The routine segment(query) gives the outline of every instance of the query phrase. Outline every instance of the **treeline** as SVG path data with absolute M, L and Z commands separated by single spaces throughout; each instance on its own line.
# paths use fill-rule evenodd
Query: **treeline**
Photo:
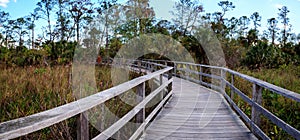
M 277 16 L 266 21 L 261 21 L 261 15 L 257 12 L 253 11 L 253 15 L 247 15 L 240 17 L 235 17 L 229 18 L 228 11 L 233 11 L 236 7 L 231 1 L 221 1 L 215 5 L 221 7 L 219 11 L 212 13 L 205 13 L 205 6 L 195 0 L 180 0 L 176 2 L 172 11 L 173 19 L 170 21 L 157 18 L 153 9 L 150 5 L 148 0 L 128 0 L 125 4 L 121 5 L 115 0 L 100 0 L 94 3 L 89 0 L 42 0 L 36 4 L 36 8 L 26 16 L 15 19 L 11 19 L 8 12 L 0 11 L 0 28 L 1 32 L 0 37 L 0 62 L 9 66 L 16 65 L 20 66 L 31 65 L 44 65 L 67 64 L 71 63 L 75 47 L 88 49 L 92 46 L 100 47 L 99 54 L 104 58 L 109 57 L 113 57 L 120 48 L 129 40 L 142 34 L 153 33 L 159 33 L 169 36 L 178 41 L 188 50 L 199 63 L 209 63 L 202 46 L 193 35 L 193 32 L 198 26 L 209 25 L 216 34 L 222 45 L 225 54 L 227 65 L 230 67 L 246 66 L 252 68 L 259 68 L 263 67 L 270 68 L 288 64 L 299 65 L 300 61 L 300 34 L 293 33 L 292 26 L 289 21 L 289 9 L 285 6 L 278 9 L 278 13 L 273 13 Z M 43 32 L 38 35 L 35 34 L 37 26 L 43 20 L 48 24 L 43 27 Z M 262 22 L 266 22 L 268 27 L 265 31 L 259 30 Z

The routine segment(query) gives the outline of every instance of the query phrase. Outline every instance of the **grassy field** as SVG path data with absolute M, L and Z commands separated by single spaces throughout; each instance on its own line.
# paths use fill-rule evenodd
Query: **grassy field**
M 3 122 L 22 117 L 30 115 L 66 104 L 76 100 L 72 90 L 71 67 L 65 66 L 56 66 L 54 67 L 19 67 L 1 68 L 0 79 L 0 122 Z M 30 134 L 16 139 L 76 139 L 76 118 L 74 117 L 49 127 Z M 105 102 L 105 104 L 95 107 L 91 111 L 99 112 L 99 108 L 105 106 L 117 117 L 107 116 L 109 114 L 99 115 L 97 116 L 105 116 L 102 118 L 96 118 L 96 120 L 101 120 L 107 122 L 101 124 L 103 128 L 108 128 L 112 123 L 116 121 L 134 107 L 127 104 L 118 96 Z M 95 77 L 97 89 L 98 92 L 109 88 L 113 86 L 111 78 L 111 68 L 108 66 L 95 66 Z M 132 126 L 125 126 L 114 137 L 124 138 L 126 139 L 130 133 L 127 128 Z M 90 124 L 90 136 L 94 137 L 99 133 L 99 129 Z M 130 72 L 128 77 L 132 79 L 141 75 L 136 73 Z M 122 94 L 124 95 L 131 95 L 137 89 L 132 89 L 134 90 Z M 149 84 L 146 87 L 147 92 L 149 92 Z M 134 123 L 135 119 L 132 120 Z

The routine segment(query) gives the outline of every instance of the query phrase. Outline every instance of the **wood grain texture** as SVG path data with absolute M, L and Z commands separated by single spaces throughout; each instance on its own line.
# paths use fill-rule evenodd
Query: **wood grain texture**
M 173 78 L 173 95 L 154 120 L 146 129 L 144 134 L 142 135 L 141 139 L 149 140 L 154 139 L 246 139 L 257 139 L 246 126 L 238 115 L 234 112 L 231 109 L 227 102 L 221 94 L 212 90 L 203 87 L 197 84 L 181 79 L 177 78 Z

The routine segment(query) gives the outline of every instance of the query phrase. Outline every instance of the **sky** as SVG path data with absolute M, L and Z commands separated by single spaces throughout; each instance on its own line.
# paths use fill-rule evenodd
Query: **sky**
M 262 17 L 262 25 L 261 30 L 265 30 L 267 26 L 267 19 L 274 17 L 278 17 L 278 8 L 283 6 L 287 6 L 290 11 L 288 15 L 290 19 L 290 24 L 292 24 L 292 29 L 296 34 L 300 33 L 300 0 L 228 0 L 234 3 L 233 4 L 237 7 L 233 11 L 229 11 L 226 15 L 227 18 L 236 17 L 240 17 L 245 15 L 249 18 L 254 12 L 258 12 Z M 41 0 L 0 0 L 0 9 L 4 11 L 9 12 L 13 19 L 27 15 L 36 7 L 36 3 Z M 166 19 L 170 20 L 173 16 L 169 13 L 173 8 L 174 4 L 176 0 L 150 0 L 150 5 L 154 8 L 157 18 L 162 19 Z M 203 6 L 206 13 L 212 13 L 217 11 L 221 11 L 221 8 L 216 4 L 221 0 L 198 0 Z M 127 0 L 119 0 L 120 4 L 121 3 Z M 39 31 L 42 27 L 37 27 Z M 40 25 L 44 24 L 42 20 Z

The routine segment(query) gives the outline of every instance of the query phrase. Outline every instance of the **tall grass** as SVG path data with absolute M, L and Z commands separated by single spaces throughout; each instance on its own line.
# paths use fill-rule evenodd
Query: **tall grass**
M 72 90 L 71 67 L 65 66 L 55 66 L 53 67 L 1 67 L 0 80 L 0 122 L 3 122 L 30 115 L 66 104 L 76 100 Z M 76 118 L 74 117 L 49 127 L 30 134 L 16 139 L 76 139 Z M 111 74 L 110 67 L 106 66 L 97 66 L 95 69 L 95 79 L 98 92 L 112 87 Z M 134 107 L 127 104 L 120 99 L 120 97 L 116 97 L 104 103 L 104 105 L 113 113 L 119 118 L 120 118 Z M 118 121 L 109 117 L 103 118 L 96 118 L 100 120 L 107 121 L 105 128 L 109 127 L 113 122 Z M 90 124 L 90 133 L 91 137 L 96 136 L 100 132 Z M 139 74 L 130 72 L 130 80 L 141 75 Z M 127 137 L 127 134 L 118 134 L 118 137 Z M 98 115 L 102 117 L 106 115 Z M 124 94 L 131 95 L 126 93 Z M 126 132 L 127 130 L 122 131 Z
M 1 105 L 0 116 L 0 122 L 6 121 L 17 118 L 26 116 L 45 110 L 62 105 L 63 104 L 74 101 L 74 100 L 70 86 L 69 77 L 70 67 L 58 66 L 56 67 L 23 67 L 25 68 L 18 67 L 14 67 L 1 70 L 0 77 L 0 101 Z
M 244 74 L 249 75 L 268 82 L 278 86 L 295 92 L 300 94 L 300 66 L 296 66 L 290 65 L 288 66 L 284 65 L 277 69 L 268 69 L 250 70 L 246 68 L 241 68 L 236 70 Z M 263 99 L 262 102 L 262 106 L 267 109 L 281 119 L 297 129 L 300 130 L 300 104 L 293 100 L 282 96 L 276 93 L 270 91 L 266 89 L 263 89 L 262 94 Z M 273 139 L 293 139 L 288 134 L 278 127 L 265 117 L 261 117 L 262 121 L 261 127 L 265 133 Z M 252 84 L 240 78 L 235 78 L 235 86 L 238 88 L 249 97 L 251 98 Z M 251 116 L 251 107 L 241 100 L 242 99 L 235 98 L 235 101 L 244 112 L 249 116 Z

